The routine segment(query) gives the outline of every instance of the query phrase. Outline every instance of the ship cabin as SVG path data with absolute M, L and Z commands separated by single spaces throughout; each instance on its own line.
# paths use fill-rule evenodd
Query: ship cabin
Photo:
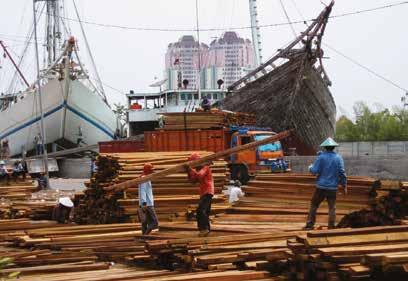
M 197 90 L 183 89 L 178 90 L 167 90 L 156 93 L 136 93 L 132 91 L 127 95 L 128 105 L 128 112 L 127 119 L 129 131 L 128 132 L 128 136 L 130 137 L 138 135 L 146 131 L 150 131 L 160 127 L 161 113 L 178 112 L 189 112 L 193 111 L 200 106 L 202 99 L 206 97 L 214 104 L 225 98 L 227 91 L 223 89 L 205 89 L 201 90 L 201 98 Z

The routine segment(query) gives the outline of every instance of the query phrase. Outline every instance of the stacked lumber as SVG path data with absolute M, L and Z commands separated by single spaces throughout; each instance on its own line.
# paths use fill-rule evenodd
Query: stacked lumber
M 164 170 L 186 161 L 191 152 L 142 152 L 138 153 L 124 153 L 104 155 L 98 158 L 98 173 L 91 180 L 83 196 L 76 196 L 80 202 L 76 212 L 76 222 L 81 223 L 109 223 L 131 221 L 137 221 L 138 203 L 138 188 L 130 188 L 123 192 L 117 192 L 113 193 L 104 191 L 103 187 L 115 183 L 120 183 L 140 177 L 145 163 L 153 163 L 156 172 Z M 191 182 L 188 178 L 186 173 L 177 173 L 161 178 L 152 181 L 156 212 L 160 220 L 185 220 L 189 205 L 197 205 L 199 199 L 197 182 Z M 213 199 L 213 202 L 223 204 L 225 200 L 221 193 L 223 187 L 229 172 L 225 161 L 215 161 L 211 167 L 213 174 L 216 195 Z M 109 177 L 105 176 L 105 168 L 110 171 Z M 199 152 L 204 156 L 209 155 L 211 153 L 205 152 Z M 225 208 L 228 206 L 224 204 Z
M 98 269 L 74 272 L 68 274 L 64 273 L 50 273 L 24 276 L 18 280 L 25 281 L 39 280 L 46 281 L 131 281 L 135 280 L 148 281 L 148 280 L 155 281 L 224 281 L 247 280 L 253 280 L 272 281 L 277 280 L 270 276 L 267 272 L 253 271 L 248 271 L 244 272 L 240 271 L 210 272 L 201 272 L 183 273 L 164 270 L 145 270 L 138 268 L 132 268 L 115 265 L 107 269 Z
M 311 175 L 301 174 L 264 174 L 256 176 L 255 180 L 251 181 L 245 186 L 242 187 L 245 197 L 228 209 L 225 214 L 215 218 L 215 222 L 242 225 L 274 225 L 278 228 L 285 230 L 292 230 L 301 229 L 305 224 L 310 205 L 311 198 L 315 189 L 315 177 Z M 374 179 L 363 177 L 350 177 L 348 183 L 348 195 L 343 195 L 340 189 L 337 197 L 336 210 L 338 222 L 343 216 L 352 212 L 369 206 L 371 199 L 370 195 Z M 327 219 L 328 209 L 327 202 L 323 202 L 317 212 L 317 224 L 327 225 Z
M 289 278 L 294 278 L 298 280 L 391 280 L 390 278 L 396 278 L 392 280 L 405 280 L 408 276 L 407 264 L 408 262 L 408 226 L 387 226 L 383 227 L 372 227 L 357 229 L 340 229 L 324 231 L 313 231 L 288 241 L 288 247 L 292 252 L 287 256 L 292 271 L 288 275 Z
M 28 176 L 26 180 L 20 180 L 16 181 L 10 180 L 10 184 L 8 185 L 7 186 L 5 182 L 0 182 L 0 199 L 9 200 L 23 200 L 32 196 L 30 195 L 37 190 L 37 188 L 29 177 Z
M 81 194 L 77 194 L 75 197 L 75 205 L 74 222 L 81 224 L 103 224 L 124 222 L 126 219 L 121 208 L 120 207 L 117 200 L 124 197 L 123 192 L 111 193 L 106 192 L 103 188 L 115 180 L 120 169 L 119 161 L 115 158 L 110 156 L 100 156 L 97 160 L 97 165 L 98 169 L 96 175 L 92 177 L 89 183 L 87 183 L 87 189 Z
M 33 181 L 27 178 L 25 181 L 19 179 L 17 182 L 11 181 L 9 186 L 0 186 L 0 219 L 6 219 L 29 218 L 40 220 L 46 220 L 51 218 L 52 209 L 55 205 L 59 196 L 70 196 L 65 194 L 68 192 L 51 191 L 51 190 L 36 192 L 37 188 Z
M 254 114 L 250 114 L 237 112 L 222 111 L 216 110 L 218 111 L 202 112 L 171 113 L 166 113 L 162 114 L 164 117 L 164 129 L 167 130 L 198 129 L 213 129 L 226 127 L 233 126 L 254 126 L 256 123 L 256 118 Z
M 145 252 L 145 243 L 135 238 L 140 238 L 140 224 L 132 224 L 86 225 L 81 226 L 75 225 L 59 225 L 54 222 L 44 221 L 35 222 L 27 220 L 10 220 L 8 221 L 0 221 L 0 258 L 7 257 L 13 258 L 13 263 L 5 269 L 2 273 L 21 272 L 20 280 L 68 280 L 123 280 L 221 280 L 235 280 L 239 276 L 239 280 L 274 280 L 264 271 L 220 271 L 195 273 L 173 272 L 161 270 L 151 270 L 146 267 L 154 259 Z M 132 268 L 121 266 L 112 266 L 111 261 L 120 262 L 130 262 L 139 261 L 145 268 Z M 164 231 L 156 237 L 163 241 L 167 241 L 175 236 L 167 233 L 166 225 Z M 246 239 L 247 243 L 251 240 L 260 241 L 265 240 L 267 236 L 254 235 Z M 175 235 L 182 235 L 180 231 Z M 192 243 L 196 239 L 190 239 Z M 172 227 L 170 222 L 168 228 Z M 241 242 L 245 240 L 241 238 Z
M 371 203 L 369 208 L 354 212 L 344 217 L 339 224 L 339 227 L 353 227 L 353 228 L 374 226 L 397 225 L 408 219 L 408 186 L 401 182 L 395 181 L 382 181 L 377 184 L 375 192 L 377 195 L 375 199 Z

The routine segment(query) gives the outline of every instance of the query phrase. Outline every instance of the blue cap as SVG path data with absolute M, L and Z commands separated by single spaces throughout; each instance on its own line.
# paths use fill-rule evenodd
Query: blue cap
M 333 139 L 329 137 L 330 138 L 328 138 L 319 146 L 324 147 L 335 147 L 339 146 L 339 144 L 333 140 Z

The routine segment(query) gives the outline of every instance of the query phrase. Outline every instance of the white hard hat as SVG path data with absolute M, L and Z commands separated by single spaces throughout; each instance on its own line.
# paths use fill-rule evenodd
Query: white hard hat
M 0 160 L 0 165 L 5 165 L 5 161 L 4 160 Z
M 63 198 L 59 198 L 59 203 L 66 207 L 71 208 L 74 206 L 74 205 L 70 198 L 68 197 L 61 197 Z

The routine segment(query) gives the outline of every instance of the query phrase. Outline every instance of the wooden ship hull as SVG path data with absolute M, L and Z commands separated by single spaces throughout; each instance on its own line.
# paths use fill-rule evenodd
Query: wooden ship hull
M 305 155 L 312 155 L 316 153 L 321 142 L 328 137 L 335 135 L 336 109 L 334 100 L 328 88 L 331 83 L 328 78 L 321 63 L 323 54 L 320 48 L 321 40 L 333 2 L 320 15 L 314 23 L 291 44 L 267 62 L 242 79 L 232 85 L 228 96 L 222 102 L 223 109 L 257 114 L 257 126 L 269 127 L 276 132 L 294 128 L 293 136 L 283 141 L 284 146 L 287 151 L 296 149 L 296 154 Z M 301 49 L 293 49 L 299 43 L 305 44 Z M 283 61 L 277 66 L 279 59 Z
M 290 138 L 283 141 L 286 149 L 292 148 L 296 148 L 296 153 L 304 155 L 315 154 L 319 144 L 326 138 L 334 135 L 335 127 L 336 107 L 334 101 L 325 81 L 321 77 L 313 66 L 312 62 L 302 56 L 298 56 L 285 63 L 266 75 L 252 82 L 232 95 L 228 96 L 223 102 L 223 108 L 228 110 L 235 111 L 253 113 L 257 115 L 257 126 L 269 127 L 273 130 L 278 132 L 293 128 L 296 133 Z M 296 82 L 300 79 L 299 83 Z

